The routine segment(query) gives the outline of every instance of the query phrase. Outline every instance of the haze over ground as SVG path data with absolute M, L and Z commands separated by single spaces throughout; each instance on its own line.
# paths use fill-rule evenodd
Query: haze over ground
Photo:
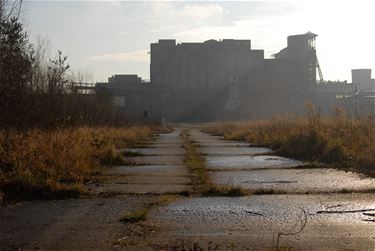
M 286 36 L 294 34 L 300 34 L 310 31 L 318 34 L 317 43 L 317 51 L 325 80 L 346 80 L 351 81 L 350 70 L 354 68 L 375 68 L 374 30 L 373 30 L 375 2 L 371 1 L 297 1 L 293 0 L 279 1 L 121 1 L 29 1 L 24 2 L 24 17 L 27 29 L 30 33 L 33 41 L 39 36 L 50 39 L 52 52 L 59 49 L 69 56 L 69 61 L 74 69 L 86 69 L 93 73 L 92 81 L 106 80 L 108 76 L 118 73 L 137 74 L 147 79 L 149 78 L 149 45 L 159 39 L 168 38 L 176 38 L 178 42 L 204 41 L 210 39 L 252 39 L 252 48 L 265 50 L 265 56 L 269 57 L 286 46 Z

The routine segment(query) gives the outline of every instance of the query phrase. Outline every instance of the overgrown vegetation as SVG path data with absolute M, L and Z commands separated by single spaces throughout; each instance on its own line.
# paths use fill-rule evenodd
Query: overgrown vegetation
M 19 16 L 21 12 L 22 0 L 0 0 L 0 111 L 0 128 L 10 128 L 25 129 L 37 127 L 42 128 L 49 128 L 86 125 L 105 125 L 122 123 L 124 119 L 113 106 L 112 97 L 109 91 L 104 88 L 96 88 L 95 94 L 82 94 L 77 87 L 80 83 L 87 81 L 87 74 L 80 72 L 76 73 L 70 69 L 67 57 L 60 51 L 54 56 L 50 54 L 47 41 L 40 39 L 34 44 L 30 43 L 28 33 L 24 30 L 24 26 L 20 21 Z
M 205 161 L 201 154 L 197 150 L 193 143 L 190 139 L 188 130 L 183 130 L 182 135 L 184 141 L 183 145 L 186 151 L 184 162 L 192 174 L 192 180 L 194 192 L 200 194 L 207 196 L 238 196 L 249 195 L 248 191 L 242 188 L 233 186 L 219 185 L 212 184 L 209 180 L 207 169 L 205 165 Z
M 0 130 L 0 188 L 5 194 L 5 198 L 20 197 L 30 198 L 34 196 L 41 197 L 59 196 L 78 194 L 82 191 L 83 182 L 105 165 L 123 164 L 124 160 L 116 149 L 125 147 L 136 142 L 143 142 L 150 138 L 156 129 L 148 126 L 129 126 L 127 127 L 81 127 L 43 131 L 39 129 L 32 129 L 27 131 L 5 130 Z
M 142 208 L 142 209 L 135 211 L 126 213 L 120 220 L 126 223 L 133 223 L 141 221 L 143 221 L 147 220 L 148 212 L 149 214 L 149 209 L 147 208 Z
M 207 186 L 208 182 L 208 177 L 207 170 L 205 167 L 204 160 L 202 156 L 197 152 L 195 147 L 193 143 L 190 139 L 188 130 L 183 130 L 182 135 L 183 141 L 183 147 L 185 148 L 186 152 L 184 160 L 184 162 L 192 174 L 192 181 L 194 190 L 199 193 L 201 191 Z
M 218 185 L 210 184 L 201 190 L 201 194 L 205 196 L 227 196 L 231 197 L 240 196 L 250 195 L 250 191 L 247 190 L 241 187 L 237 187 L 232 185 Z
M 247 122 L 229 123 L 213 123 L 205 125 L 205 131 L 212 134 L 220 135 L 224 135 L 225 139 L 232 140 L 241 140 L 256 144 L 269 146 L 279 154 L 300 159 L 325 163 L 332 164 L 339 168 L 349 168 L 366 174 L 375 177 L 375 123 L 374 119 L 370 117 L 366 117 L 356 120 L 348 117 L 340 110 L 336 108 L 334 116 L 323 116 L 318 112 L 315 111 L 311 105 L 307 105 L 307 112 L 306 116 L 300 117 L 291 115 L 277 116 L 271 119 L 256 120 Z
M 22 4 L 22 0 L 0 0 L 0 137 L 0 202 L 4 199 L 42 197 L 78 195 L 82 192 L 82 183 L 104 165 L 124 164 L 124 157 L 117 152 L 115 148 L 122 148 L 139 143 L 144 144 L 158 128 L 151 125 L 145 126 L 129 125 L 124 117 L 114 107 L 112 97 L 109 91 L 104 88 L 96 88 L 94 93 L 89 94 L 80 92 L 77 83 L 85 82 L 86 76 L 81 72 L 76 73 L 71 70 L 65 55 L 60 50 L 55 56 L 51 56 L 48 51 L 48 42 L 40 38 L 35 44 L 30 43 L 28 34 L 24 29 L 20 16 Z
M 162 206 L 170 203 L 177 200 L 179 197 L 175 195 L 163 195 L 165 196 L 160 196 L 156 201 L 148 203 L 144 207 L 137 210 L 131 212 L 127 212 L 120 220 L 126 223 L 134 223 L 144 221 L 146 221 L 151 210 L 155 207 Z

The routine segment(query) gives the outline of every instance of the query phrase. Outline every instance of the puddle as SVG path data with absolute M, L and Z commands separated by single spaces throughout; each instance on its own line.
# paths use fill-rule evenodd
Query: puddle
M 157 138 L 156 142 L 161 143 L 178 143 L 183 142 L 183 139 L 180 137 L 161 137 Z
M 204 137 L 198 136 L 192 136 L 190 137 L 192 141 L 197 142 L 225 142 L 225 141 L 221 136 L 220 138 L 218 137 L 202 136 Z
M 332 169 L 276 169 L 268 170 L 239 171 L 210 172 L 210 178 L 213 183 L 240 186 L 249 189 L 270 189 L 282 192 L 287 192 L 291 193 L 296 192 L 302 193 L 311 192 L 335 192 L 375 190 L 375 179 L 371 178 L 363 178 L 356 173 L 348 172 Z
M 181 165 L 143 165 L 141 166 L 122 166 L 112 167 L 105 170 L 104 173 L 106 175 L 139 175 L 146 176 L 144 175 L 157 176 L 188 176 L 189 174 L 188 170 L 183 166 Z
M 167 184 L 176 185 L 185 185 L 191 183 L 191 179 L 187 177 L 179 176 L 129 176 L 125 177 L 122 177 L 119 182 L 125 184 L 154 184 L 159 185 L 157 184 L 164 185 L 169 185 Z
M 126 160 L 133 162 L 137 164 L 142 164 L 153 165 L 151 164 L 161 165 L 165 164 L 166 165 L 174 165 L 183 164 L 183 157 L 178 155 L 162 155 L 160 156 L 145 156 L 129 157 L 125 157 Z
M 183 184 L 103 184 L 99 186 L 89 186 L 89 193 L 94 195 L 102 193 L 117 194 L 160 194 L 179 193 L 190 190 L 190 186 Z
M 249 155 L 266 154 L 270 154 L 274 152 L 271 149 L 263 147 L 218 147 L 213 146 L 209 147 L 199 147 L 198 150 L 201 154 L 206 155 Z
M 212 142 L 195 142 L 194 144 L 201 147 L 248 147 L 251 145 L 248 143 L 242 142 L 224 141 L 214 141 Z
M 158 142 L 154 143 L 148 146 L 147 148 L 183 148 L 182 145 L 182 143 L 161 143 Z
M 185 150 L 183 148 L 179 147 L 163 147 L 161 148 L 133 148 L 125 149 L 126 152 L 138 153 L 144 155 L 183 155 L 185 154 Z
M 306 163 L 301 161 L 275 156 L 214 156 L 206 156 L 206 163 L 208 168 L 214 170 L 219 170 L 242 169 L 248 169 L 269 168 L 287 168 L 299 166 L 306 164 Z
M 211 142 L 220 141 L 224 141 L 224 138 L 221 136 L 213 136 L 205 134 L 195 133 L 197 132 L 193 131 L 190 134 L 191 141 L 192 140 L 198 142 Z

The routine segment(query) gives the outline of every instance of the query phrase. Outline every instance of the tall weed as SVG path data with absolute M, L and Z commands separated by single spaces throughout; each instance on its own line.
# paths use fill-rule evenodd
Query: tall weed
M 207 132 L 218 135 L 224 135 L 225 139 L 236 140 L 243 140 L 251 143 L 268 146 L 275 150 L 280 154 L 296 158 L 313 161 L 319 161 L 327 163 L 334 164 L 339 167 L 349 167 L 375 177 L 375 123 L 373 118 L 368 117 L 357 120 L 350 118 L 338 109 L 333 116 L 322 116 L 310 107 L 306 115 L 301 117 L 290 115 L 277 116 L 271 119 L 267 119 L 244 122 L 224 123 L 212 123 L 206 124 L 204 128 Z
M 67 129 L 56 129 L 48 131 L 43 131 L 39 129 L 34 129 L 26 131 L 8 130 L 0 130 L 0 189 L 4 190 L 6 194 L 12 193 L 17 194 L 23 193 L 28 194 L 48 195 L 66 191 L 73 191 L 80 192 L 80 186 L 88 177 L 96 172 L 104 165 L 121 164 L 122 159 L 116 148 L 123 148 L 138 142 L 143 142 L 149 139 L 156 128 L 152 128 L 147 126 L 131 126 L 127 127 L 83 127 Z

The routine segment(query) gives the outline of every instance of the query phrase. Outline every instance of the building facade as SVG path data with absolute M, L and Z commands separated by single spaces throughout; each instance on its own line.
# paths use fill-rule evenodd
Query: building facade
M 247 119 L 268 117 L 279 113 L 303 113 L 305 102 L 311 100 L 325 109 L 343 101 L 340 95 L 348 99 L 352 91 L 350 85 L 328 82 L 323 86 L 317 84 L 317 68 L 318 64 L 315 46 L 316 34 L 310 33 L 290 36 L 287 39 L 287 47 L 276 53 L 272 59 L 264 59 L 264 50 L 254 50 L 251 46 L 251 40 L 236 40 L 232 39 L 216 40 L 210 40 L 200 43 L 176 43 L 176 40 L 160 40 L 156 43 L 151 44 L 150 82 L 143 81 L 135 75 L 117 75 L 110 77 L 108 83 L 100 83 L 99 85 L 109 88 L 114 97 L 114 102 L 125 115 L 133 119 L 159 119 L 164 118 L 168 121 L 180 122 L 185 121 L 189 122 L 234 119 Z M 371 70 L 369 75 L 368 70 L 353 70 L 353 81 L 362 82 L 366 90 L 372 90 Z M 323 76 L 319 70 L 321 81 Z

